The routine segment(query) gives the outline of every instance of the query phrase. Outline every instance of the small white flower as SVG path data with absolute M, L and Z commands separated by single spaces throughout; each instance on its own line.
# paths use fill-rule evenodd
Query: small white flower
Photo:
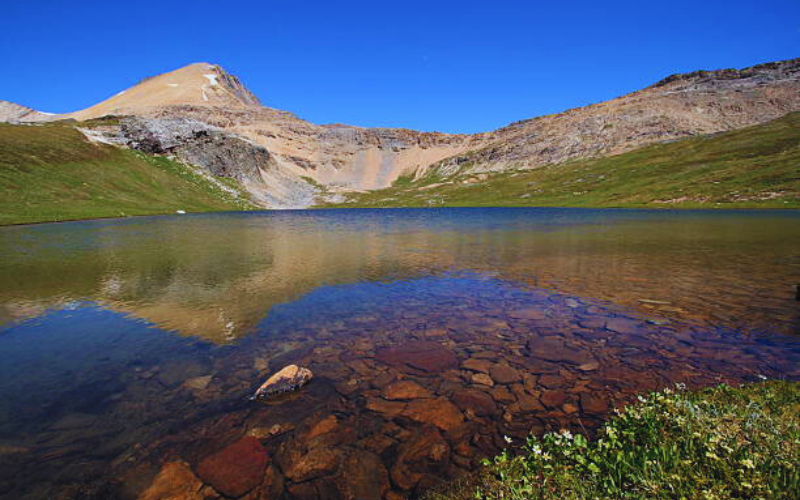
M 504 434 L 504 439 L 507 443 L 511 444 L 513 440 L 509 436 L 505 435 Z
M 644 403 L 647 402 L 647 399 L 640 395 L 638 395 L 637 398 L 640 402 Z

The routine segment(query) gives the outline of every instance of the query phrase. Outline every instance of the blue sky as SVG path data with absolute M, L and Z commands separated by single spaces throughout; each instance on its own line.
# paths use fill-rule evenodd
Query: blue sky
M 743 66 L 800 56 L 800 1 L 693 1 L 651 2 L 423 1 L 386 2 L 374 1 L 160 1 L 0 0 L 0 98 L 51 112 L 65 112 L 87 107 L 147 77 L 199 61 L 217 63 L 236 75 L 269 106 L 291 111 L 315 123 L 337 122 L 365 126 L 394 126 L 450 132 L 488 131 L 517 120 L 606 100 L 648 85 L 675 72 Z

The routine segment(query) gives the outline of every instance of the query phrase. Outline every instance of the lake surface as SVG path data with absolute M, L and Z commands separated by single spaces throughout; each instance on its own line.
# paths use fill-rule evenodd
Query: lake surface
M 409 498 L 475 468 L 481 459 L 522 443 L 527 434 L 563 429 L 592 435 L 614 408 L 642 393 L 684 383 L 691 388 L 769 378 L 798 378 L 800 311 L 795 295 L 800 279 L 800 213 L 771 211 L 748 212 L 550 209 L 412 209 L 243 213 L 172 216 L 0 228 L 0 499 L 159 498 L 157 489 L 186 487 L 192 498 L 214 498 L 215 491 L 248 498 L 344 498 L 364 500 Z M 248 399 L 269 375 L 291 363 L 311 368 L 316 377 L 302 390 L 265 402 Z

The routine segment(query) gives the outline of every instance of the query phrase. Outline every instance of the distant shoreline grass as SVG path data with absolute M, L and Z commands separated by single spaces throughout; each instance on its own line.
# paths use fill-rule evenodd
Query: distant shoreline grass
M 734 387 L 724 385 L 695 392 L 665 390 L 648 396 L 618 412 L 601 431 L 598 440 L 589 441 L 583 436 L 565 432 L 530 438 L 519 455 L 503 454 L 486 462 L 483 470 L 446 490 L 429 494 L 426 500 L 501 500 L 677 499 L 695 500 L 762 499 L 796 499 L 800 491 L 800 382 L 770 381 Z

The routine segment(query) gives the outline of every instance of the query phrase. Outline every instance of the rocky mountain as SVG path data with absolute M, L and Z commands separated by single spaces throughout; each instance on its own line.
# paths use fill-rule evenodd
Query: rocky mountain
M 459 135 L 396 129 L 372 129 L 343 125 L 316 125 L 287 112 L 266 107 L 234 77 L 215 64 L 199 63 L 148 79 L 88 109 L 62 115 L 46 115 L 14 104 L 0 102 L 0 120 L 20 122 L 72 119 L 94 140 L 100 140 L 155 153 L 172 155 L 219 175 L 236 178 L 245 186 L 256 203 L 270 208 L 293 208 L 309 206 L 319 199 L 334 200 L 348 192 L 386 188 L 401 176 L 437 176 L 533 168 L 579 158 L 613 155 L 653 143 L 730 130 L 771 120 L 800 109 L 800 58 L 737 70 L 701 71 L 669 77 L 649 87 L 613 100 L 552 115 L 521 121 L 492 132 L 469 135 Z M 90 120 L 112 115 L 122 119 L 100 125 Z
M 693 73 L 672 75 L 647 88 L 610 101 L 515 123 L 491 133 L 483 135 L 480 146 L 467 154 L 457 155 L 417 171 L 416 176 L 432 173 L 444 176 L 460 173 L 470 173 L 531 168 L 547 164 L 556 164 L 573 159 L 615 155 L 653 143 L 732 130 L 773 120 L 800 108 L 800 58 L 755 66 L 741 70 L 698 71 Z
M 261 103 L 250 91 L 245 88 L 235 76 L 230 75 L 218 66 L 205 63 L 196 63 L 171 72 L 145 79 L 133 87 L 125 90 L 89 108 L 65 115 L 65 117 L 83 120 L 110 115 L 146 115 L 158 109 L 176 105 L 191 105 L 201 107 L 215 107 L 235 109 L 250 107 L 260 107 Z
M 23 122 L 42 122 L 52 120 L 54 115 L 37 111 L 30 108 L 6 101 L 0 100 L 0 122 L 8 122 L 12 123 Z

